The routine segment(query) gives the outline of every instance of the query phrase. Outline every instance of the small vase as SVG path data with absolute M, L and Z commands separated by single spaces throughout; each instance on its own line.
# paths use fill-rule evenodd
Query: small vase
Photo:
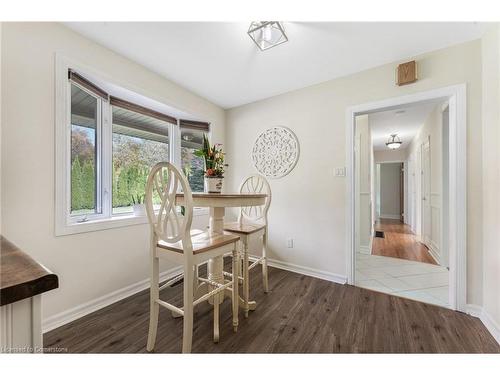
M 223 184 L 223 178 L 219 177 L 205 177 L 204 180 L 204 191 L 207 193 L 221 193 Z
M 133 210 L 134 216 L 144 216 L 146 215 L 146 211 L 145 206 L 144 204 L 134 204 L 133 206 Z

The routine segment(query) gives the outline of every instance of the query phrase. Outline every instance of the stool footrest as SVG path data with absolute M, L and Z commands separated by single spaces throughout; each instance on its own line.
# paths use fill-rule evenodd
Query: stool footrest
M 159 299 L 158 298 L 155 302 L 164 307 L 182 316 L 184 316 L 184 313 L 183 309 L 177 307 L 171 304 L 166 302 Z
M 195 306 L 200 303 L 207 300 L 211 297 L 221 292 L 226 289 L 230 289 L 233 283 L 234 282 L 230 281 L 229 282 L 225 284 L 221 284 L 207 279 L 201 278 L 198 279 L 200 280 L 207 283 L 208 284 L 216 287 L 215 289 L 206 294 L 205 294 L 193 302 L 193 306 Z
M 184 279 L 184 274 L 182 273 L 169 280 L 159 288 L 160 291 L 174 284 L 179 281 Z
M 233 274 L 229 272 L 223 271 L 223 273 L 224 275 L 232 278 Z M 243 277 L 242 276 L 238 276 L 239 281 L 240 280 L 243 280 Z
M 262 257 L 260 258 L 259 258 L 253 262 L 249 267 L 248 265 L 248 269 L 250 270 L 256 266 L 256 265 L 261 264 L 264 260 L 266 258 Z

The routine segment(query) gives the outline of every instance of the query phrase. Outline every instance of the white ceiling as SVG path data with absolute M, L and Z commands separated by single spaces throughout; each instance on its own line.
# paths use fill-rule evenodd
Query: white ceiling
M 422 102 L 400 107 L 393 109 L 369 114 L 369 122 L 373 144 L 374 151 L 389 150 L 385 144 L 391 134 L 397 134 L 403 143 L 399 149 L 404 149 L 408 146 L 432 111 L 437 105 L 441 105 L 441 101 L 435 101 Z
M 469 22 L 445 23 L 341 23 L 337 22 L 319 23 L 283 22 L 290 41 L 267 51 L 260 51 L 247 34 L 249 23 L 201 22 L 112 22 L 65 23 L 68 27 L 152 70 L 224 108 L 230 108 L 303 87 L 360 71 L 480 37 L 485 25 Z

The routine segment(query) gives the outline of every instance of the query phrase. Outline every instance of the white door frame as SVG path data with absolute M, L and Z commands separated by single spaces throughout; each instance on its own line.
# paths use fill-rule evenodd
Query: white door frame
M 355 214 L 354 207 L 355 200 L 354 187 L 354 146 L 355 116 L 382 110 L 395 109 L 400 106 L 422 101 L 437 99 L 447 99 L 449 103 L 449 139 L 450 143 L 449 152 L 449 186 L 455 187 L 449 191 L 449 237 L 450 292 L 449 305 L 451 309 L 465 311 L 466 303 L 466 232 L 467 228 L 466 207 L 466 150 L 466 84 L 459 84 L 403 96 L 353 106 L 346 108 L 346 178 L 346 271 L 349 284 L 354 284 L 355 268 L 354 227 Z
M 431 181 L 430 181 L 432 169 L 430 151 L 431 153 L 431 141 L 430 135 L 419 145 L 420 151 L 420 170 L 419 172 L 421 177 L 418 185 L 420 192 L 420 213 L 421 211 L 420 222 L 421 233 L 420 237 L 421 241 L 428 249 L 432 249 L 432 224 L 431 201 Z M 426 166 L 426 157 L 430 158 Z

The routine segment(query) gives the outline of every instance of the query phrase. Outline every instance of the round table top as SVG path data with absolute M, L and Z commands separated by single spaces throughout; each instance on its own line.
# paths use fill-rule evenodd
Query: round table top
M 192 192 L 193 204 L 196 207 L 232 207 L 255 206 L 264 205 L 267 194 L 257 193 L 241 193 L 237 192 L 225 193 L 206 193 Z M 176 194 L 176 204 L 182 204 L 183 198 L 183 193 Z

